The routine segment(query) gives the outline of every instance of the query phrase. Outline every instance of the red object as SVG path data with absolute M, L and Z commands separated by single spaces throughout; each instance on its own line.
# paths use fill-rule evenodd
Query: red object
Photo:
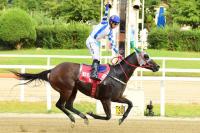
M 100 69 L 103 68 L 103 70 L 101 70 L 98 72 L 98 76 L 100 80 L 101 78 L 101 81 L 94 80 L 90 78 L 90 74 L 91 70 L 92 70 L 91 65 L 87 65 L 83 64 L 82 63 L 79 77 L 79 80 L 85 83 L 90 83 L 92 84 L 91 95 L 93 97 L 95 97 L 97 87 L 105 78 L 109 72 L 110 70 L 110 68 L 108 64 L 104 64 L 100 66 Z

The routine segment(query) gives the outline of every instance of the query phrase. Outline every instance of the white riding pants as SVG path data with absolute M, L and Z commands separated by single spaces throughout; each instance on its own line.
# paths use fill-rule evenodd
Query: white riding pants
M 86 44 L 92 56 L 93 60 L 95 59 L 99 61 L 100 59 L 100 46 L 99 46 L 97 41 L 93 38 L 90 36 L 89 36 L 86 41 Z

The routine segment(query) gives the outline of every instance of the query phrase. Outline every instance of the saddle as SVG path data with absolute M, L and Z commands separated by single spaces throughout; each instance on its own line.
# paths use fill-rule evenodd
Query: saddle
M 85 83 L 89 83 L 92 84 L 91 95 L 93 97 L 94 97 L 96 93 L 96 89 L 99 84 L 103 81 L 109 72 L 110 70 L 110 66 L 107 64 L 101 64 L 98 69 L 98 78 L 102 80 L 100 81 L 94 80 L 90 78 L 90 73 L 92 69 L 91 65 L 82 64 L 80 67 L 80 69 L 79 80 Z

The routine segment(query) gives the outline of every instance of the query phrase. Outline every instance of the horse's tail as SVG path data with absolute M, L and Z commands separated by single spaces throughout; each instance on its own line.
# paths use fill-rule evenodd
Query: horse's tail
M 51 71 L 51 69 L 49 70 L 43 71 L 39 73 L 35 74 L 27 73 L 21 73 L 14 71 L 10 71 L 16 76 L 18 76 L 16 77 L 20 79 L 18 80 L 29 80 L 26 82 L 22 84 L 27 84 L 32 82 L 33 81 L 38 79 L 39 80 L 43 80 L 49 82 L 48 77 L 48 73 L 52 72 Z

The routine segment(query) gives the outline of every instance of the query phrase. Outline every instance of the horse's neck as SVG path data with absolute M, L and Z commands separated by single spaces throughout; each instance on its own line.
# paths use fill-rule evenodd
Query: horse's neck
M 117 66 L 119 70 L 119 77 L 122 81 L 127 82 L 128 82 L 128 81 L 132 75 L 136 68 L 136 67 L 133 66 L 138 66 L 138 63 L 137 58 L 135 53 L 134 53 L 130 55 L 124 59 L 126 61 L 119 62 L 121 63 L 117 65 L 119 66 Z
M 125 58 L 124 60 L 125 60 L 122 64 L 122 66 L 127 74 L 129 75 L 126 75 L 130 78 L 135 70 L 137 68 L 134 66 L 138 66 L 138 63 L 137 58 L 135 53 L 132 53 L 132 54 Z

